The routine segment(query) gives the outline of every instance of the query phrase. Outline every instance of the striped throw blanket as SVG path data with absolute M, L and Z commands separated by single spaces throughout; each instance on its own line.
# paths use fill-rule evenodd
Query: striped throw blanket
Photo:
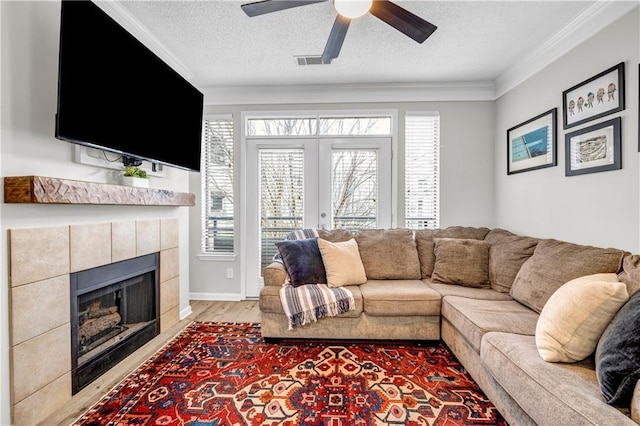
M 331 288 L 324 284 L 307 284 L 295 287 L 285 282 L 279 293 L 283 309 L 287 317 L 290 330 L 325 317 L 335 316 L 355 309 L 355 303 L 352 292 L 345 288 Z M 298 240 L 318 237 L 317 228 L 307 228 L 293 231 L 286 236 L 285 240 Z M 282 262 L 278 252 L 274 257 L 274 261 Z
M 335 316 L 348 311 L 355 309 L 355 302 L 352 293 L 347 289 L 342 287 L 332 288 L 325 284 L 306 284 L 301 286 L 295 287 L 289 284 L 284 284 L 280 291 L 280 297 L 284 311 L 288 319 L 289 330 L 316 321 L 321 318 Z

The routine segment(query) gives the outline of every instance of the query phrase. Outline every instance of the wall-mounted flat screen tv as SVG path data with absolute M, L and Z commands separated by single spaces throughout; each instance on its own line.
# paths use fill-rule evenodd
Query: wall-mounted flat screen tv
M 145 160 L 192 171 L 200 171 L 200 164 L 203 110 L 203 94 L 91 1 L 63 0 L 61 10 L 58 92 L 55 137 L 70 142 L 121 154 L 125 160 Z

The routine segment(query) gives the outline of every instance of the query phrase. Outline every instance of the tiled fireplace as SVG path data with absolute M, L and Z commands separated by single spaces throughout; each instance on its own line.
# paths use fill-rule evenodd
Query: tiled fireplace
M 179 321 L 179 244 L 177 219 L 160 219 L 62 226 L 56 227 L 9 230 L 10 273 L 11 393 L 14 425 L 35 425 L 72 399 L 73 370 L 79 362 L 72 357 L 72 315 L 77 315 L 78 307 L 72 308 L 71 297 L 72 286 L 78 275 L 88 275 L 84 271 L 105 266 L 107 273 L 114 268 L 109 265 L 126 265 L 156 258 L 158 271 L 157 298 L 153 303 L 159 314 L 159 332 L 164 331 Z M 127 290 L 130 294 L 123 294 L 122 289 L 131 285 L 125 280 L 124 287 L 106 287 L 103 293 L 114 289 L 112 297 L 146 300 L 134 293 L 148 290 L 149 284 Z M 107 301 L 108 297 L 101 301 L 106 306 L 96 307 L 100 292 L 84 298 L 83 310 L 94 309 L 116 310 Z M 133 324 L 143 323 L 142 327 L 153 328 L 155 320 L 133 316 L 125 320 Z M 132 302 L 118 300 L 118 310 L 130 310 Z M 153 307 L 135 306 L 137 310 L 153 310 Z M 122 325 L 124 312 L 117 312 Z M 146 278 L 135 278 L 133 284 Z

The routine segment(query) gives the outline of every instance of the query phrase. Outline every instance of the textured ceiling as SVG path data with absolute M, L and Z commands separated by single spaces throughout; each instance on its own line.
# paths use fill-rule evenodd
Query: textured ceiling
M 240 7 L 246 0 L 190 1 L 186 0 L 150 1 L 118 0 L 119 4 L 132 21 L 149 32 L 190 74 L 189 80 L 199 87 L 252 86 L 367 83 L 371 84 L 493 81 L 512 65 L 561 32 L 596 2 L 586 1 L 394 1 L 399 5 L 439 27 L 423 44 L 419 44 L 370 14 L 352 21 L 339 57 L 332 64 L 299 66 L 294 57 L 300 55 L 321 55 L 336 14 L 331 1 L 303 6 L 252 18 L 247 17 Z

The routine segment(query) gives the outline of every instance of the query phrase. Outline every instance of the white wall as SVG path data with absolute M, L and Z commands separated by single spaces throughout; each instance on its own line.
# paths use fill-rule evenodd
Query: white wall
M 4 2 L 0 2 L 2 84 L 0 166 L 1 176 L 39 175 L 107 183 L 117 183 L 118 172 L 77 164 L 72 161 L 72 144 L 54 139 L 54 117 L 56 109 L 58 47 L 60 3 L 56 1 L 28 2 Z M 188 244 L 189 234 L 189 207 L 170 207 L 71 205 L 2 204 L 0 212 L 2 235 L 0 249 L 0 407 L 0 424 L 10 425 L 9 379 L 8 293 L 7 228 L 42 227 L 83 223 L 97 223 L 105 221 L 168 218 L 177 217 L 180 221 L 180 308 L 183 315 L 189 312 L 188 288 L 189 276 Z M 189 172 L 167 167 L 167 178 L 151 178 L 150 187 L 189 193 Z M 115 125 L 106 118 L 105 125 Z
M 235 135 L 236 143 L 235 152 L 240 153 L 240 125 L 238 121 L 242 111 L 293 111 L 380 110 L 398 110 L 398 141 L 404 140 L 404 115 L 406 111 L 439 111 L 441 120 L 441 227 L 452 225 L 493 226 L 493 153 L 491 148 L 494 137 L 494 101 L 455 102 L 363 103 L 353 104 L 251 105 L 209 106 L 205 108 L 205 114 L 232 114 L 236 120 Z M 190 240 L 191 259 L 190 290 L 192 298 L 215 299 L 240 299 L 242 292 L 241 272 L 245 266 L 241 255 L 234 261 L 211 261 L 199 259 L 194 255 L 200 251 L 200 211 L 193 208 L 190 212 L 191 219 Z M 403 217 L 403 187 L 404 171 L 401 159 L 405 153 L 401 144 L 394 156 L 398 165 L 398 181 L 394 189 L 398 198 L 398 206 L 394 218 Z M 195 176 L 191 178 L 191 191 L 200 196 L 200 178 Z M 240 179 L 236 179 L 236 200 L 242 200 Z M 234 268 L 234 279 L 226 278 L 226 268 Z M 239 251 L 242 235 L 237 228 L 236 247 Z M 243 208 L 241 202 L 235 207 L 238 218 Z M 237 170 L 236 177 L 241 176 Z
M 635 9 L 600 32 L 591 37 L 549 66 L 496 101 L 495 173 L 496 225 L 524 235 L 554 238 L 585 244 L 614 247 L 636 252 L 640 250 L 639 228 L 640 182 L 638 146 L 638 104 L 639 12 Z M 562 92 L 587 79 L 619 63 L 625 61 L 626 87 L 626 110 L 566 130 L 562 129 Z M 565 134 L 618 116 L 622 116 L 622 170 L 565 177 Z M 510 175 L 506 174 L 507 143 L 506 130 L 554 107 L 558 107 L 558 166 Z

